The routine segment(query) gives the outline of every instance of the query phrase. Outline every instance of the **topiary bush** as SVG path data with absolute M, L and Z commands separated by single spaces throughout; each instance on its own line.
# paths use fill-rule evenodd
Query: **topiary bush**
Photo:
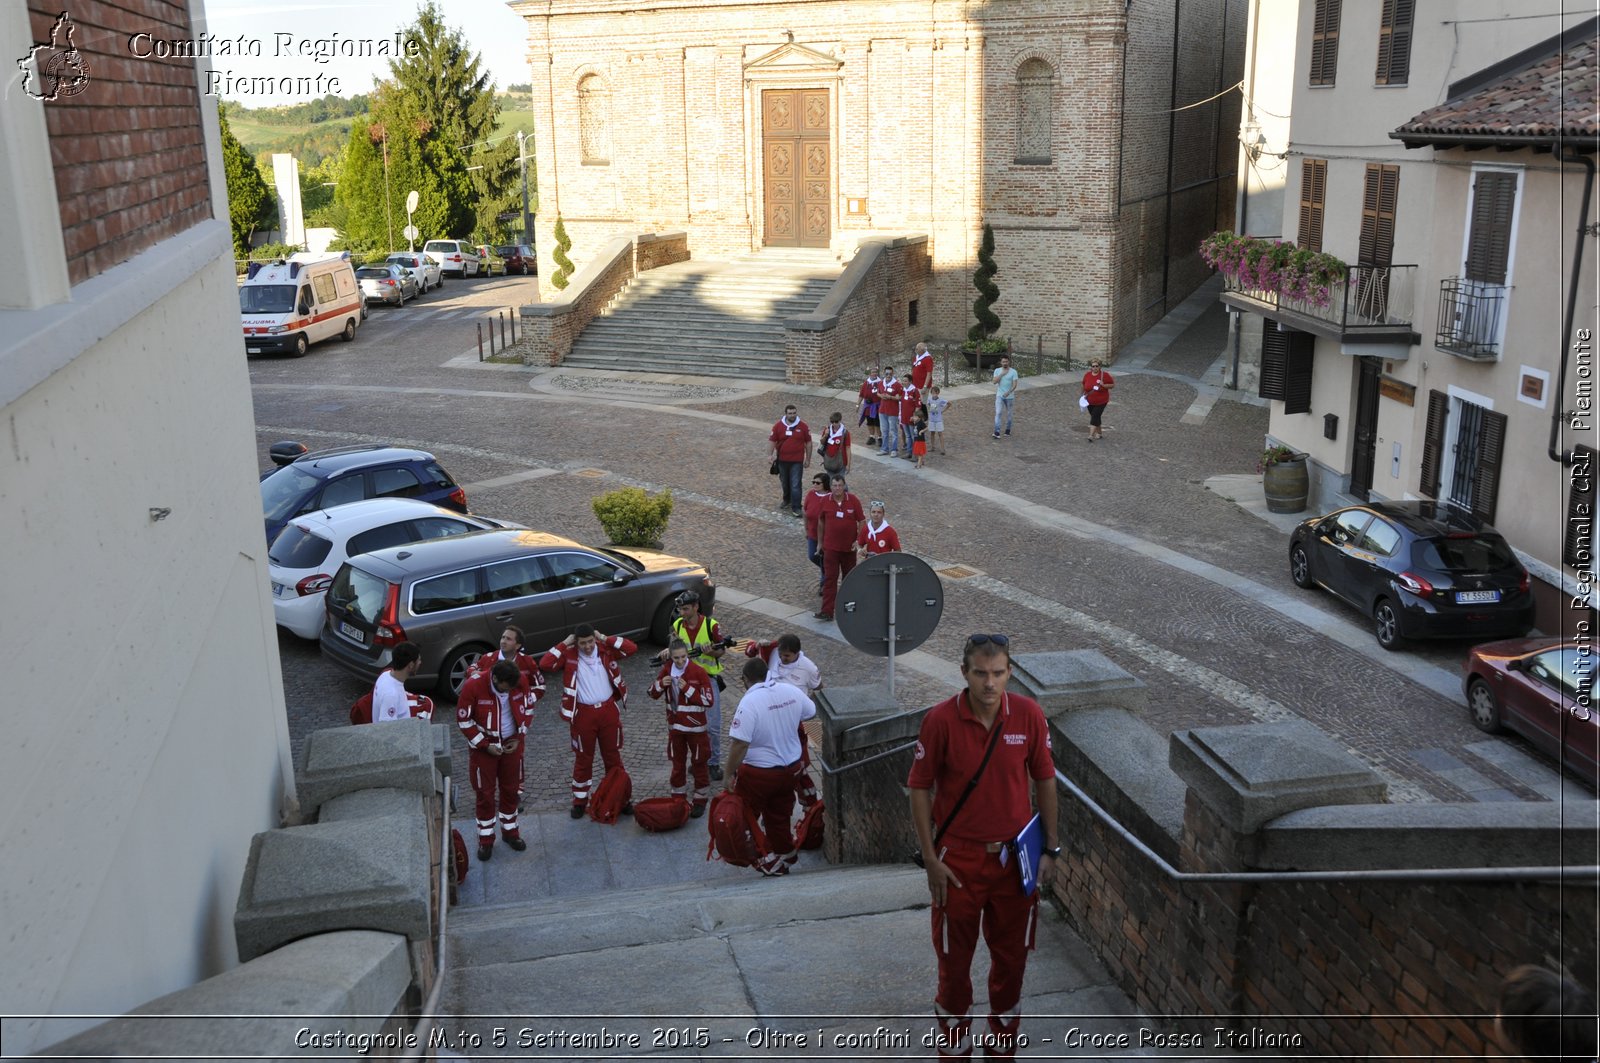
M 993 279 L 999 270 L 994 261 L 995 244 L 992 226 L 985 224 L 978 254 L 979 265 L 973 276 L 973 283 L 980 296 L 972 303 L 976 322 L 968 331 L 968 341 L 979 343 L 992 337 L 1000 328 L 1001 321 L 991 308 L 1001 294 Z
M 553 254 L 553 258 L 558 268 L 551 276 L 551 284 L 559 290 L 567 288 L 574 266 L 567 253 L 572 248 L 572 243 L 566 231 L 562 217 L 558 215 L 554 229 L 556 244 Z
M 592 509 L 613 545 L 659 547 L 673 506 L 670 489 L 653 496 L 640 488 L 626 487 L 600 495 L 592 499 Z

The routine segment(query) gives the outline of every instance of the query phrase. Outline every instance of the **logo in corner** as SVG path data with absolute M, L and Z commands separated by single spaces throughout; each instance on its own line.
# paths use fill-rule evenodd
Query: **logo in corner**
M 18 66 L 23 71 L 23 90 L 32 98 L 48 102 L 83 92 L 89 81 L 87 60 L 72 42 L 77 28 L 64 10 L 53 24 L 48 41 L 35 44 L 26 56 L 16 61 Z

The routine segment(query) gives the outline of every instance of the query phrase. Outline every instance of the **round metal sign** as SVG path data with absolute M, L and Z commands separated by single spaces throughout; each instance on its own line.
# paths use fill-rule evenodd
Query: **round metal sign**
M 415 213 L 419 200 L 419 194 L 417 190 L 413 190 L 408 193 L 406 201 L 406 210 L 408 215 Z
M 420 236 L 418 228 L 408 224 L 402 231 L 402 235 L 409 241 L 415 241 Z
M 943 596 L 941 580 L 926 562 L 902 551 L 870 556 L 847 575 L 839 587 L 834 614 L 841 632 L 851 645 L 867 654 L 888 658 L 891 615 L 894 623 L 894 655 L 899 656 L 920 646 L 936 629 L 943 612 Z

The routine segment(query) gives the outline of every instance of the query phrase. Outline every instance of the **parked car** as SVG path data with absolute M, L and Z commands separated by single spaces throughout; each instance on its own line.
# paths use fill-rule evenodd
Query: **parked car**
M 463 241 L 455 240 L 431 240 L 426 243 L 422 252 L 439 264 L 444 274 L 463 278 L 477 275 L 480 267 L 478 255 L 472 246 Z
M 536 256 L 530 245 L 510 244 L 497 246 L 494 250 L 505 262 L 507 272 L 525 276 L 530 272 L 536 273 Z
M 480 260 L 481 275 L 491 277 L 497 273 L 502 276 L 508 275 L 507 262 L 491 247 L 484 245 L 479 245 L 475 250 Z
M 324 593 L 347 558 L 374 550 L 486 529 L 522 527 L 515 523 L 455 511 L 416 499 L 392 497 L 367 499 L 293 517 L 273 541 L 267 555 L 276 624 L 305 639 L 317 639 L 325 619 Z
M 1470 652 L 1465 665 L 1464 691 L 1474 725 L 1491 734 L 1509 728 L 1595 786 L 1600 786 L 1600 717 L 1595 703 L 1596 669 L 1592 645 L 1575 639 L 1537 638 L 1500 641 L 1477 646 Z
M 431 258 L 421 253 L 392 253 L 387 257 L 387 262 L 400 265 L 412 271 L 418 280 L 421 290 L 424 294 L 430 289 L 439 287 L 443 282 L 443 272 L 441 266 Z
M 356 274 L 364 299 L 368 302 L 378 302 L 402 306 L 407 299 L 415 298 L 421 294 L 418 276 L 405 266 L 390 262 L 381 264 L 364 266 L 357 269 Z
M 430 453 L 406 448 L 364 445 L 309 452 L 299 443 L 286 442 L 273 445 L 272 458 L 280 467 L 263 472 L 260 483 L 267 541 L 270 545 L 289 520 L 298 515 L 368 498 L 405 497 L 431 502 L 462 513 L 468 512 L 465 493 Z
M 1388 650 L 1398 649 L 1406 639 L 1433 637 L 1493 638 L 1525 635 L 1533 626 L 1535 609 L 1528 573 L 1505 540 L 1492 526 L 1455 506 L 1426 502 L 1381 502 L 1345 508 L 1302 522 L 1291 534 L 1289 556 L 1291 577 L 1299 588 L 1323 587 L 1355 606 L 1371 619 L 1378 644 Z
M 418 644 L 422 653 L 417 685 L 436 683 L 441 694 L 453 698 L 475 660 L 494 647 L 505 624 L 521 626 L 530 652 L 543 652 L 585 621 L 606 635 L 644 636 L 663 643 L 669 635 L 675 596 L 688 589 L 700 593 L 708 610 L 713 590 L 707 570 L 694 562 L 652 551 L 586 547 L 568 539 L 529 530 L 478 532 L 362 554 L 341 565 L 326 595 L 327 622 L 321 634 L 322 653 L 337 666 L 370 682 L 388 665 L 393 647 L 403 640 Z

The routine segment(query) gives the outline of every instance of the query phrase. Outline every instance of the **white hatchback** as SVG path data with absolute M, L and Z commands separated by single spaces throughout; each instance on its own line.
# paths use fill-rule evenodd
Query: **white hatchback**
M 480 259 L 472 245 L 460 240 L 431 240 L 426 243 L 423 249 L 424 254 L 439 264 L 443 273 L 463 278 L 478 275 L 480 268 Z
M 485 529 L 522 528 L 520 524 L 461 513 L 415 499 L 377 497 L 300 515 L 290 520 L 269 548 L 268 562 L 276 624 L 305 639 L 318 639 L 325 619 L 324 595 L 334 575 L 349 557 L 379 549 Z

